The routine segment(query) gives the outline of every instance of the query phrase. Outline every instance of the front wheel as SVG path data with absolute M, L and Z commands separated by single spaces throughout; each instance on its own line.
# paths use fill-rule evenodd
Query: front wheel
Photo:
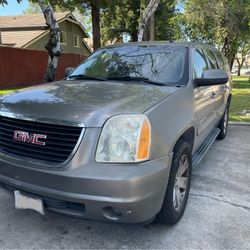
M 162 223 L 172 225 L 177 223 L 181 218 L 185 210 L 188 198 L 191 181 L 192 169 L 192 162 L 191 149 L 188 143 L 184 141 L 179 141 L 175 147 L 171 168 L 168 185 L 166 193 L 161 210 L 157 216 L 158 221 Z

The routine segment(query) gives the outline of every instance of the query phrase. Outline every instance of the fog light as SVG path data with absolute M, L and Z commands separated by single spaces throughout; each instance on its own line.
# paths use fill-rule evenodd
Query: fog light
M 103 208 L 103 215 L 107 218 L 113 220 L 119 220 L 121 218 L 122 214 L 117 208 L 110 207 L 107 207 Z

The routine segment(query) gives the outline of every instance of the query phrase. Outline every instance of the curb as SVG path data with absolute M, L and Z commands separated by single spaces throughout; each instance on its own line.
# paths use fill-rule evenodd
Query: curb
M 245 126 L 250 126 L 250 122 L 242 122 L 238 121 L 240 122 L 234 121 L 229 121 L 229 125 Z

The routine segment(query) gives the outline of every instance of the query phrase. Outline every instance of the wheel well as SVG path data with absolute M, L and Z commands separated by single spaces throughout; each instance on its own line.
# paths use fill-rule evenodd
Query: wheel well
M 193 150 L 194 140 L 195 131 L 194 127 L 192 127 L 187 130 L 180 136 L 175 145 L 177 145 L 177 143 L 181 140 L 185 141 L 190 145 L 191 149 L 191 151 Z

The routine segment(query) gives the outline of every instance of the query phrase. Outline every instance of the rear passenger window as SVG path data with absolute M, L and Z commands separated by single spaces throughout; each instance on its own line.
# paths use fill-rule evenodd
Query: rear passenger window
M 195 50 L 194 59 L 194 77 L 196 78 L 200 78 L 202 77 L 202 73 L 206 70 L 208 69 L 205 57 L 202 51 L 198 49 Z
M 216 51 L 216 54 L 218 65 L 220 69 L 224 69 L 224 64 L 223 59 L 219 51 Z
M 217 63 L 218 61 L 219 68 L 224 70 L 228 72 L 229 72 L 229 67 L 227 61 L 223 55 L 220 53 L 222 52 L 216 51 Z
M 204 49 L 205 54 L 207 59 L 207 61 L 209 65 L 209 69 L 217 69 L 218 67 L 216 57 L 213 51 L 209 49 L 205 48 L 207 49 Z

